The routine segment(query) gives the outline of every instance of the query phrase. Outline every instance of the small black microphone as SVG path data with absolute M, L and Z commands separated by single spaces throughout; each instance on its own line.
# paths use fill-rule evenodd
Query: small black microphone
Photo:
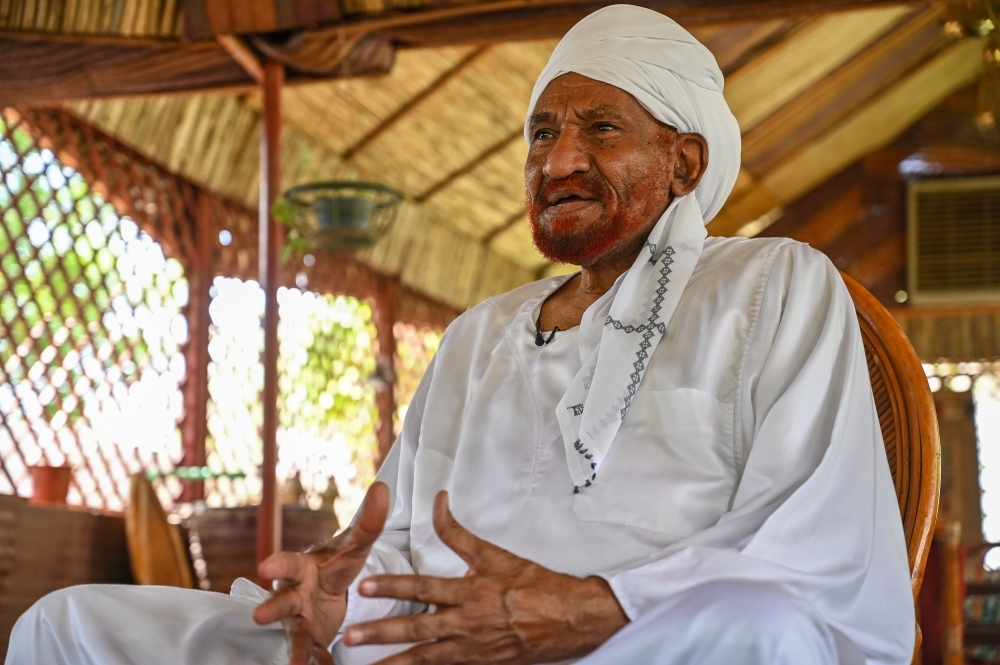
M 551 342 L 554 338 L 556 334 L 560 329 L 556 326 L 549 335 L 548 338 L 545 338 L 542 331 L 536 329 L 536 335 L 535 342 L 536 346 L 540 347 L 545 345 Z

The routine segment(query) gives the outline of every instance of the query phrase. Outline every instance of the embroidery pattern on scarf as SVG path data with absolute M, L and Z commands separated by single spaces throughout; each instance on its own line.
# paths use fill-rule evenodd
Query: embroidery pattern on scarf
M 649 318 L 646 323 L 638 326 L 624 325 L 619 321 L 614 319 L 609 315 L 606 320 L 606 324 L 630 334 L 638 332 L 644 334 L 636 354 L 637 358 L 633 365 L 634 370 L 630 377 L 631 381 L 627 388 L 627 392 L 624 398 L 624 405 L 620 412 L 620 418 L 624 419 L 630 406 L 643 375 L 648 357 L 648 350 L 652 345 L 650 341 L 654 335 L 654 331 L 661 335 L 665 334 L 665 323 L 657 322 L 669 281 L 674 252 L 673 247 L 669 246 L 663 252 L 659 279 L 657 281 L 658 286 L 655 292 L 654 303 Z
M 585 448 L 583 448 L 581 440 L 578 439 L 574 444 L 574 449 L 586 459 L 590 461 L 590 466 L 592 470 L 591 478 L 586 480 L 584 486 L 574 486 L 574 494 L 579 494 L 582 488 L 590 487 L 596 479 L 596 464 L 593 460 L 593 455 Z
M 622 406 L 619 413 L 621 421 L 625 418 L 644 373 L 652 344 L 651 340 L 657 333 L 661 336 L 665 334 L 666 324 L 658 321 L 670 280 L 675 251 L 672 246 L 668 246 L 661 255 L 662 262 L 650 314 L 646 322 L 637 326 L 627 325 L 609 315 L 605 321 L 605 325 L 623 331 L 627 334 L 642 333 L 642 339 L 636 352 L 636 360 L 633 364 L 633 371 L 630 375 L 630 382 L 626 389 L 626 394 L 617 401 Z M 573 447 L 577 452 L 590 462 L 591 476 L 582 486 L 574 486 L 574 494 L 579 494 L 581 489 L 591 486 L 596 479 L 596 464 L 593 460 L 593 456 L 578 438 Z M 583 403 L 567 407 L 576 416 L 582 415 L 584 408 Z M 607 424 L 607 416 L 601 424 Z

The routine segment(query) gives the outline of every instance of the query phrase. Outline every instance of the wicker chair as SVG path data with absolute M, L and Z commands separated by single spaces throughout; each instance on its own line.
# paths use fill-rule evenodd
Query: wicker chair
M 139 472 L 131 477 L 132 484 L 129 503 L 126 507 L 124 516 L 125 520 L 126 538 L 133 575 L 136 583 L 142 585 L 156 585 L 193 588 L 193 577 L 178 526 L 169 523 L 165 512 L 149 480 Z
M 940 451 L 938 427 L 934 402 L 918 357 L 899 326 L 882 304 L 854 279 L 842 273 L 843 279 L 854 302 L 861 330 L 875 402 L 904 526 L 914 598 L 918 595 L 931 542 L 934 534 L 940 487 Z M 921 638 L 918 626 L 916 646 L 919 650 Z

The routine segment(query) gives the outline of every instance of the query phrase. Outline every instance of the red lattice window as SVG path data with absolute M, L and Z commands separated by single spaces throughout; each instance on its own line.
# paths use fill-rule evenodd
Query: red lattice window
M 65 463 L 75 468 L 69 502 L 120 511 L 133 472 L 144 471 L 154 478 L 162 502 L 169 507 L 180 494 L 182 484 L 173 473 L 183 458 L 181 438 L 196 452 L 199 426 L 190 417 L 178 427 L 183 415 L 198 412 L 198 391 L 185 384 L 185 358 L 200 364 L 201 353 L 187 343 L 188 277 L 201 285 L 216 274 L 209 307 L 208 392 L 205 497 L 210 506 L 252 504 L 259 496 L 261 347 L 260 318 L 264 296 L 253 279 L 256 262 L 256 215 L 249 209 L 206 192 L 68 114 L 50 108 L 19 113 L 6 108 L 0 117 L 0 480 L 0 493 L 32 494 L 28 465 Z M 342 494 L 336 510 L 343 524 L 350 519 L 372 477 L 372 461 L 376 453 L 372 311 L 363 299 L 281 288 L 278 297 L 280 315 L 278 473 L 285 499 L 294 495 L 310 507 L 330 506 L 332 478 Z M 284 283 L 337 292 L 349 285 L 357 296 L 373 296 L 381 278 L 351 259 L 311 256 L 282 265 Z M 439 341 L 438 332 L 397 325 L 400 364 L 397 396 L 402 412 Z M 406 317 L 445 322 L 452 314 L 418 299 L 404 298 L 399 304 Z M 217 240 L 208 266 L 198 255 L 198 231 L 207 225 Z M 201 318 L 201 295 L 190 320 Z
M 160 475 L 169 473 L 183 456 L 178 424 L 184 409 L 180 387 L 186 371 L 181 348 L 188 336 L 183 310 L 189 294 L 182 264 L 164 255 L 163 248 L 129 217 L 120 215 L 78 172 L 59 161 L 51 151 L 40 148 L 15 116 L 0 120 L 0 379 L 0 492 L 31 495 L 29 464 L 70 465 L 74 470 L 69 502 L 99 508 L 121 511 L 132 472 L 156 470 Z M 157 486 L 162 500 L 168 505 L 181 489 L 175 478 L 168 478 Z M 157 214 L 156 197 L 135 186 L 134 196 L 147 214 Z
M 426 327 L 420 327 L 397 321 L 392 328 L 397 346 L 395 399 L 398 406 L 394 421 L 396 435 L 400 432 L 405 414 L 423 375 L 439 347 L 443 332 Z

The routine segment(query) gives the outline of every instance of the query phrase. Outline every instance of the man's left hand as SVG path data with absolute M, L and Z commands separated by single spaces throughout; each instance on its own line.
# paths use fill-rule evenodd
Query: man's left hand
M 589 654 L 629 621 L 606 581 L 596 577 L 582 579 L 552 571 L 482 540 L 463 528 L 449 512 L 447 492 L 440 492 L 435 499 L 434 526 L 441 539 L 470 566 L 466 577 L 450 579 L 414 575 L 370 577 L 359 585 L 361 595 L 415 601 L 436 606 L 436 612 L 381 620 L 352 626 L 343 634 L 346 646 L 421 642 L 407 651 L 384 660 L 379 665 L 423 665 L 461 663 L 488 663 L 518 665 L 559 661 Z

